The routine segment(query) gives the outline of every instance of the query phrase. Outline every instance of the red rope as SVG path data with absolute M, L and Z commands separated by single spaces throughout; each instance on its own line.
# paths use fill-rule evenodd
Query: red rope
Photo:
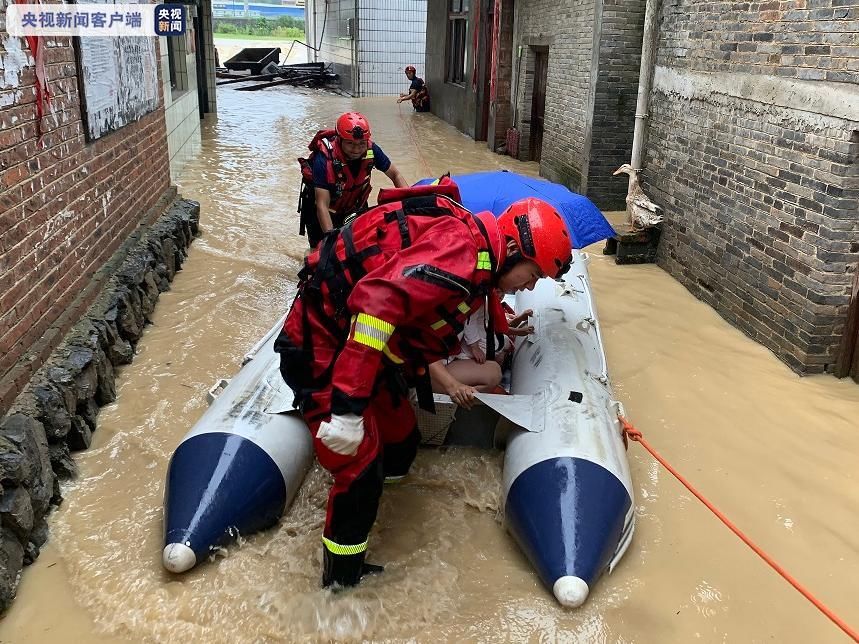
M 624 417 L 618 416 L 623 427 L 624 437 L 639 443 L 681 483 L 730 529 L 735 534 L 771 567 L 855 642 L 859 643 L 859 633 L 852 628 L 790 574 L 768 554 L 747 536 L 662 457 L 644 438 L 641 432 L 637 429 Z
M 426 171 L 426 177 L 432 177 L 432 171 L 423 154 L 422 155 L 421 147 L 417 140 L 411 120 L 406 118 L 403 114 L 398 104 L 398 110 L 400 119 L 403 123 L 411 141 L 415 148 L 416 155 Z

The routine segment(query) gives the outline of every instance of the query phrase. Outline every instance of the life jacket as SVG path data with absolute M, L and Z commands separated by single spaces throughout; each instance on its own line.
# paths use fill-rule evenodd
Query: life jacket
M 440 304 L 390 334 L 379 350 L 383 364 L 402 369 L 407 377 L 426 376 L 427 364 L 458 353 L 460 335 L 468 317 L 482 306 L 493 288 L 494 277 L 506 251 L 503 238 L 491 216 L 475 216 L 453 198 L 459 196 L 458 188 L 447 178 L 439 185 L 382 191 L 378 205 L 338 230 L 326 235 L 316 251 L 308 256 L 300 273 L 299 296 L 301 314 L 289 313 L 277 345 L 279 353 L 303 347 L 304 360 L 313 367 L 303 371 L 314 375 L 301 386 L 289 385 L 305 393 L 322 388 L 330 378 L 333 365 L 347 340 L 356 331 L 350 296 L 360 280 L 370 272 L 387 264 L 400 251 L 421 238 L 426 256 L 412 256 L 401 274 L 414 280 L 415 288 L 435 288 Z M 468 279 L 449 272 L 436 260 L 442 250 L 456 245 L 468 250 L 477 247 L 476 262 Z M 366 353 L 345 371 L 355 375 L 353 384 L 356 389 L 371 386 L 380 373 L 375 367 L 370 368 Z M 308 333 L 308 314 L 328 329 L 329 338 L 339 338 L 339 346 L 314 347 L 319 338 Z M 438 235 L 437 219 L 450 216 L 462 223 L 461 227 L 444 226 L 445 235 Z M 385 303 L 388 313 L 408 310 L 411 301 Z M 386 313 L 374 310 L 384 325 Z M 334 382 L 343 392 L 350 388 Z
M 429 94 L 428 89 L 426 83 L 421 79 L 417 79 L 422 81 L 422 87 L 415 94 L 411 99 L 414 108 L 417 109 L 423 108 L 429 101 Z
M 312 152 L 307 159 L 299 158 L 303 182 L 313 186 L 313 160 L 316 154 L 321 154 L 326 160 L 326 183 L 333 188 L 329 210 L 339 215 L 341 219 L 361 209 L 366 205 L 372 189 L 370 181 L 375 162 L 372 144 L 368 149 L 360 164 L 358 172 L 353 176 L 348 163 L 336 141 L 336 130 L 319 130 L 307 147 Z

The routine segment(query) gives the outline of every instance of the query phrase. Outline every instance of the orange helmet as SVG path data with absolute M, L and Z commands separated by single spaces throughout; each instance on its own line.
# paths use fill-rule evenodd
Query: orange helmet
M 548 203 L 536 198 L 530 197 L 512 203 L 498 218 L 498 227 L 502 234 L 515 240 L 518 245 L 523 257 L 534 261 L 545 275 L 552 278 L 557 278 L 567 271 L 572 261 L 572 246 L 571 239 L 564 220 L 555 208 Z
M 336 132 L 339 137 L 344 140 L 355 141 L 367 141 L 369 146 L 371 143 L 371 132 L 369 123 L 364 115 L 357 112 L 347 112 L 340 116 L 336 123 Z
M 408 74 L 409 72 L 416 73 L 416 69 L 414 66 L 410 65 L 409 65 L 405 67 L 405 73 Z

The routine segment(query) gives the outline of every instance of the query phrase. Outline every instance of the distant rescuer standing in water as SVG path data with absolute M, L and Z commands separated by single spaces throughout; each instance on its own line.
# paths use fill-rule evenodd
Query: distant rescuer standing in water
M 334 130 L 320 130 L 307 146 L 311 152 L 308 159 L 299 158 L 302 172 L 302 183 L 298 206 L 301 223 L 299 234 L 307 234 L 311 248 L 316 248 L 324 233 L 341 226 L 351 217 L 366 208 L 371 191 L 371 171 L 377 168 L 386 174 L 397 188 L 403 188 L 409 185 L 380 147 L 372 142 L 370 126 L 366 118 L 358 112 L 349 112 L 339 116 Z
M 416 112 L 430 112 L 430 98 L 428 89 L 423 79 L 416 76 L 416 68 L 410 65 L 405 68 L 405 74 L 411 83 L 409 92 L 405 94 L 401 93 L 397 101 L 398 104 L 410 99 Z
M 434 185 L 380 191 L 379 205 L 325 236 L 317 249 L 306 257 L 295 300 L 274 346 L 281 359 L 281 375 L 295 393 L 295 402 L 312 432 L 317 460 L 334 475 L 323 533 L 323 586 L 355 586 L 364 574 L 383 570 L 365 562 L 368 536 L 375 521 L 384 482 L 403 479 L 415 458 L 420 437 L 407 389 L 415 386 L 421 406 L 433 410 L 429 365 L 460 351 L 458 337 L 468 316 L 479 310 L 496 287 L 508 293 L 532 288 L 540 277 L 556 278 L 568 269 L 572 256 L 570 236 L 560 214 L 546 202 L 531 198 L 513 203 L 497 220 L 490 212 L 474 215 L 460 205 L 460 190 L 447 176 Z M 471 405 L 474 388 L 461 386 L 455 398 L 460 404 Z M 486 336 L 495 336 L 491 308 Z

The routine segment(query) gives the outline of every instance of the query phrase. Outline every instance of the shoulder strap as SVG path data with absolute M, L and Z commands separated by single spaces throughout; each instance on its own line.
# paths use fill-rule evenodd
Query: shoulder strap
M 378 197 L 378 204 L 400 201 L 412 197 L 428 196 L 437 195 L 447 197 L 456 202 L 461 202 L 461 197 L 458 186 L 447 175 L 434 183 L 427 185 L 414 186 L 407 188 L 385 188 L 380 190 Z

